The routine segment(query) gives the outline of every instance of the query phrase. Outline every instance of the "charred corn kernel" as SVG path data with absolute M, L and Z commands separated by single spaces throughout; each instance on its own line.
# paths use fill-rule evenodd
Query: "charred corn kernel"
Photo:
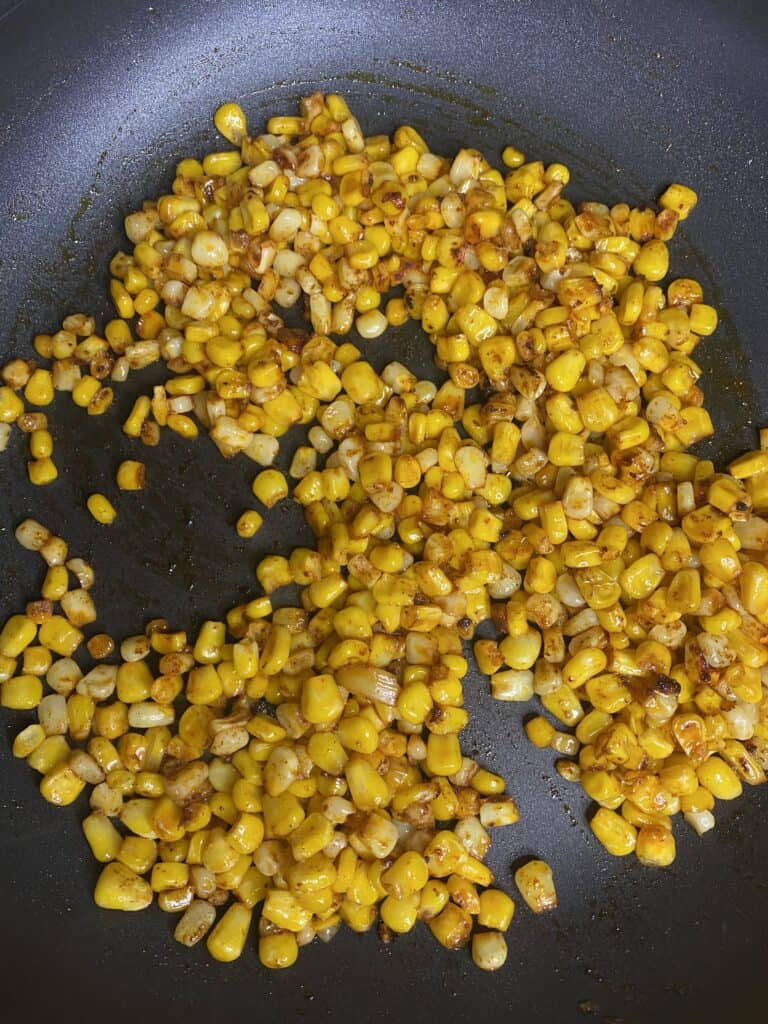
M 141 433 L 141 429 L 150 412 L 151 406 L 150 399 L 146 396 L 140 396 L 135 402 L 131 412 L 123 425 L 123 432 L 127 435 L 133 437 L 139 437 Z
M 245 539 L 250 539 L 257 533 L 263 524 L 263 518 L 259 513 L 254 510 L 246 510 L 239 517 L 236 524 L 236 530 L 239 536 Z
M 117 515 L 117 511 L 108 499 L 103 494 L 93 493 L 87 500 L 87 507 L 93 518 L 99 523 L 103 525 L 108 525 L 112 523 Z
M 614 856 L 625 856 L 635 851 L 638 834 L 637 829 L 616 812 L 605 807 L 600 807 L 590 822 L 590 827 L 593 833 L 606 850 Z
M 74 652 L 83 640 L 83 634 L 62 616 L 54 615 L 41 624 L 38 634 L 38 641 L 44 646 L 65 658 L 69 658 Z
M 674 432 L 676 437 L 681 444 L 687 447 L 713 434 L 714 430 L 709 413 L 701 407 L 687 407 L 681 411 L 678 424 Z
M 533 859 L 516 870 L 515 875 L 515 882 L 525 902 L 534 913 L 541 913 L 549 911 L 557 907 L 557 897 L 551 868 L 544 861 Z
M 268 508 L 272 507 L 288 495 L 288 484 L 283 474 L 279 470 L 267 469 L 257 475 L 252 484 L 252 489 L 255 496 Z
M 134 491 L 144 489 L 146 469 L 144 464 L 135 460 L 126 460 L 119 465 L 117 473 L 117 485 L 120 490 L 129 491 Z
M 417 851 L 407 851 L 399 856 L 394 862 L 381 876 L 381 882 L 387 892 L 397 899 L 402 899 L 420 892 L 427 883 L 429 876 L 429 870 L 425 859 Z
M 472 918 L 468 912 L 449 902 L 442 911 L 428 921 L 429 928 L 433 935 L 444 948 L 452 950 L 460 948 L 469 941 L 472 927 Z
M 306 860 L 323 850 L 333 838 L 333 824 L 322 814 L 317 812 L 308 815 L 304 822 L 290 834 L 289 841 L 294 858 L 299 861 Z
M 186 863 L 161 862 L 154 865 L 151 872 L 150 884 L 154 893 L 163 893 L 186 886 L 189 880 L 189 867 Z
M 584 712 L 581 703 L 574 693 L 571 687 L 563 685 L 554 691 L 541 696 L 542 703 L 546 710 L 564 724 L 570 726 L 575 726 L 583 716 Z
M 680 220 L 686 219 L 697 203 L 697 194 L 691 189 L 683 185 L 675 183 L 670 185 L 659 198 L 659 204 L 662 208 L 674 211 Z
M 715 540 L 706 542 L 700 548 L 699 555 L 703 568 L 722 583 L 731 583 L 741 572 L 741 564 L 737 551 L 727 539 L 722 537 Z
M 644 825 L 638 830 L 635 851 L 639 861 L 646 866 L 661 867 L 667 867 L 674 861 L 676 854 L 676 848 L 674 836 L 671 830 L 659 825 Z
M 220 106 L 214 114 L 214 124 L 221 135 L 234 145 L 240 145 L 246 133 L 246 116 L 240 105 L 231 101 Z
M 533 557 L 530 562 L 526 571 L 524 579 L 525 590 L 535 594 L 548 594 L 554 590 L 557 576 L 557 571 L 553 563 L 547 557 Z
M 44 776 L 40 784 L 41 795 L 50 803 L 60 806 L 65 806 L 75 801 L 85 787 L 85 781 L 64 761 L 51 768 Z

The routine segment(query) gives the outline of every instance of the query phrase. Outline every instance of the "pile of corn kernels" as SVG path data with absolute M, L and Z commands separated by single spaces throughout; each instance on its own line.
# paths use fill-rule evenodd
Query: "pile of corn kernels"
M 91 416 L 108 411 L 116 383 L 163 360 L 169 379 L 138 399 L 123 426 L 138 455 L 120 465 L 113 494 L 91 493 L 87 507 L 100 525 L 119 517 L 120 493 L 143 489 L 147 469 L 137 451 L 159 444 L 165 428 L 191 440 L 205 429 L 224 457 L 253 460 L 256 507 L 242 511 L 237 533 L 253 538 L 270 508 L 289 495 L 301 505 L 317 544 L 264 558 L 257 568 L 258 593 L 191 637 L 158 619 L 120 643 L 98 629 L 93 569 L 39 522 L 22 521 L 16 537 L 47 564 L 40 594 L 0 632 L 0 702 L 7 708 L 37 713 L 12 746 L 41 776 L 40 792 L 53 804 L 70 805 L 90 785 L 85 837 L 102 870 L 94 896 L 100 907 L 138 911 L 154 901 L 179 917 L 175 938 L 189 946 L 204 938 L 218 961 L 240 957 L 259 904 L 258 951 L 266 967 L 290 967 L 303 944 L 375 925 L 385 941 L 423 921 L 446 949 L 472 942 L 473 960 L 487 971 L 503 966 L 513 905 L 484 862 L 492 829 L 519 818 L 502 779 L 463 754 L 465 642 L 487 621 L 498 637 L 474 640 L 474 658 L 498 700 L 541 703 L 524 727 L 532 744 L 558 752 L 557 772 L 580 784 L 596 805 L 589 827 L 608 852 L 664 867 L 675 859 L 674 818 L 679 812 L 700 836 L 714 826 L 715 805 L 764 780 L 768 760 L 768 567 L 768 446 L 737 459 L 726 475 L 686 450 L 712 433 L 692 352 L 718 319 L 691 278 L 668 281 L 668 241 L 697 202 L 690 188 L 671 184 L 654 209 L 567 202 L 568 169 L 503 150 L 503 175 L 471 148 L 449 160 L 433 153 L 413 127 L 366 138 L 341 96 L 314 94 L 301 101 L 298 116 L 272 117 L 264 135 L 248 135 L 243 109 L 229 102 L 214 119 L 231 148 L 179 163 L 171 191 L 125 219 L 131 249 L 110 261 L 115 317 L 98 334 L 92 317 L 69 315 L 57 333 L 35 337 L 36 359 L 14 358 L 0 373 L 0 451 L 9 444 L 13 424 L 29 436 L 29 480 L 43 486 L 57 478 L 46 406 L 63 390 Z M 411 318 L 419 321 L 434 348 L 440 383 L 420 379 L 397 361 L 377 373 L 365 358 L 366 344 Z M 544 861 L 530 861 L 514 877 L 525 902 L 537 913 L 557 906 L 552 874 Z M 309 428 L 285 475 L 272 464 L 298 424 Z M 298 586 L 298 606 L 272 608 L 273 593 Z M 303 306 L 307 328 L 286 327 L 280 311 Z

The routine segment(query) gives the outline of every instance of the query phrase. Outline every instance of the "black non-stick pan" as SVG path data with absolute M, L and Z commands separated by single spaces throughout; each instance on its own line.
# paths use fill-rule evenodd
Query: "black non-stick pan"
M 69 311 L 106 313 L 106 263 L 122 242 L 122 218 L 146 197 L 168 189 L 176 160 L 213 147 L 212 111 L 225 99 L 239 100 L 256 128 L 273 112 L 293 113 L 296 98 L 317 88 L 345 93 L 368 133 L 411 122 L 445 154 L 468 142 L 496 155 L 508 142 L 546 161 L 563 160 L 572 170 L 569 198 L 646 203 L 675 179 L 699 191 L 699 206 L 672 243 L 673 271 L 697 277 L 722 316 L 719 329 L 696 350 L 704 369 L 703 385 L 718 431 L 708 449 L 720 460 L 754 443 L 755 428 L 768 420 L 766 356 L 766 122 L 768 18 L 763 4 L 744 2 L 431 2 L 259 0 L 24 0 L 0 5 L 0 359 L 29 353 L 35 331 L 55 328 Z M 523 813 L 520 825 L 496 832 L 490 862 L 502 886 L 511 888 L 513 864 L 534 853 L 553 864 L 561 907 L 545 920 L 532 917 L 520 900 L 505 968 L 494 976 L 478 972 L 466 951 L 446 954 L 422 928 L 384 947 L 373 932 L 308 947 L 290 972 L 266 973 L 252 945 L 235 965 L 223 966 L 173 943 L 171 919 L 155 910 L 136 915 L 101 912 L 91 900 L 96 871 L 80 831 L 81 806 L 59 811 L 39 799 L 32 771 L 10 757 L 10 740 L 25 716 L 3 713 L 0 753 L 0 1019 L 7 1022 L 80 1019 L 112 1022 L 473 1020 L 567 1024 L 572 1021 L 672 1022 L 765 1020 L 768 822 L 768 787 L 717 809 L 717 829 L 702 838 L 678 825 L 678 859 L 663 873 L 608 857 L 586 827 L 584 795 L 554 773 L 552 755 L 533 750 L 521 734 L 522 708 L 492 702 L 482 679 L 473 675 L 465 688 L 473 715 L 465 739 L 478 758 L 505 775 Z M 19 440 L 0 459 L 0 619 L 37 594 L 42 563 L 14 543 L 12 528 L 27 513 L 43 520 L 93 563 L 98 576 L 94 594 L 106 629 L 122 638 L 158 614 L 187 629 L 237 603 L 254 588 L 253 566 L 266 551 L 284 551 L 308 536 L 298 510 L 287 502 L 273 510 L 257 544 L 238 540 L 232 524 L 249 500 L 252 469 L 240 460 L 224 461 L 206 438 L 191 446 L 172 436 L 143 452 L 150 483 L 109 530 L 96 528 L 84 508 L 85 495 L 110 484 L 116 464 L 132 450 L 118 428 L 135 394 L 131 382 L 105 417 L 89 418 L 64 399 L 51 411 L 61 478 L 47 489 L 29 487 Z M 365 353 L 378 365 L 395 355 L 429 369 L 428 345 L 412 325 L 369 345 Z M 154 381 L 148 370 L 134 386 L 144 390 Z

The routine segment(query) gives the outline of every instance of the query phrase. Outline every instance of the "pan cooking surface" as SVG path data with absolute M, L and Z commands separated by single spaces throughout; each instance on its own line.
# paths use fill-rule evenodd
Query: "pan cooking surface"
M 342 92 L 369 134 L 410 122 L 442 153 L 469 144 L 495 155 L 509 142 L 537 158 L 562 160 L 572 171 L 569 199 L 651 201 L 670 180 L 685 181 L 700 193 L 699 205 L 672 243 L 672 272 L 697 277 L 721 315 L 721 327 L 699 349 L 706 399 L 718 432 L 711 451 L 720 460 L 752 444 L 756 426 L 768 421 L 768 389 L 761 362 L 766 306 L 761 255 L 766 221 L 765 165 L 766 21 L 743 4 L 682 3 L 653 16 L 639 4 L 487 3 L 475 10 L 456 3 L 241 3 L 30 0 L 8 7 L 0 40 L 7 84 L 0 98 L 2 357 L 28 352 L 32 336 L 77 309 L 104 316 L 108 258 L 122 243 L 122 216 L 169 185 L 176 160 L 214 145 L 213 110 L 227 98 L 239 101 L 255 126 L 272 113 L 292 113 L 297 97 L 317 87 Z M 25 716 L 3 714 L 0 786 L 1 954 L 5 978 L 4 1019 L 38 1021 L 66 1000 L 68 1016 L 107 1007 L 112 1021 L 134 1020 L 137 1012 L 189 1022 L 243 1010 L 270 1020 L 389 1020 L 413 1014 L 545 1022 L 620 1019 L 624 1022 L 714 1020 L 724 1009 L 748 1009 L 760 988 L 748 950 L 762 947 L 768 897 L 762 855 L 768 843 L 768 786 L 717 810 L 718 828 L 701 840 L 680 825 L 678 859 L 659 874 L 605 855 L 585 825 L 586 796 L 553 772 L 554 755 L 532 749 L 521 732 L 522 709 L 491 701 L 485 681 L 474 675 L 465 686 L 472 713 L 464 739 L 468 751 L 504 775 L 523 812 L 521 824 L 496 832 L 488 863 L 511 894 L 514 865 L 526 856 L 541 856 L 553 866 L 561 906 L 553 916 L 535 920 L 519 899 L 506 968 L 491 977 L 474 969 L 468 953 L 441 952 L 422 928 L 384 948 L 373 933 L 312 945 L 288 973 L 266 973 L 252 951 L 227 968 L 172 943 L 174 920 L 155 909 L 139 915 L 104 914 L 90 900 L 97 870 L 79 830 L 83 807 L 56 810 L 39 799 L 32 771 L 10 758 L 10 741 Z M 62 535 L 97 569 L 96 599 L 105 629 L 120 639 L 157 615 L 190 630 L 252 592 L 256 561 L 309 537 L 299 509 L 286 501 L 271 512 L 255 543 L 240 541 L 232 525 L 250 497 L 251 465 L 222 459 L 206 437 L 189 447 L 171 434 L 139 456 L 148 463 L 149 485 L 107 531 L 96 530 L 83 504 L 132 450 L 119 429 L 136 393 L 154 382 L 148 370 L 117 391 L 113 410 L 93 420 L 63 399 L 51 409 L 60 479 L 51 489 L 32 489 L 16 445 L 0 461 L 0 561 L 4 567 L 1 618 L 35 595 L 41 563 L 16 545 L 11 529 L 30 513 Z M 365 354 L 378 367 L 396 357 L 424 373 L 432 366 L 429 345 L 413 324 L 369 344 Z

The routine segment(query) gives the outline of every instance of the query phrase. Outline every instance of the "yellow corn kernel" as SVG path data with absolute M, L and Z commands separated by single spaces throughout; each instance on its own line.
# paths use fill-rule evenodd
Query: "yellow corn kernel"
M 64 616 L 53 615 L 42 624 L 39 630 L 38 639 L 41 644 L 63 657 L 70 657 L 83 640 L 83 634 L 71 624 Z
M 515 882 L 525 902 L 534 913 L 543 913 L 556 908 L 558 902 L 551 869 L 546 862 L 534 859 L 521 866 L 515 873 Z
M 86 817 L 81 824 L 87 841 L 96 860 L 102 863 L 106 863 L 115 860 L 120 850 L 123 838 L 109 819 L 103 813 L 95 812 Z
M 259 530 L 263 524 L 263 518 L 257 511 L 249 509 L 244 511 L 237 520 L 236 526 L 236 530 L 239 536 L 246 539 L 252 538 Z
M 45 730 L 38 723 L 33 723 L 26 727 L 18 733 L 14 739 L 12 747 L 12 753 L 14 757 L 23 758 L 27 758 L 37 750 L 46 738 Z
M 0 656 L 8 658 L 16 658 L 30 645 L 37 635 L 37 625 L 25 615 L 13 615 L 6 622 L 0 634 Z
M 282 969 L 290 967 L 296 962 L 299 949 L 295 934 L 287 931 L 283 931 L 276 934 L 269 934 L 261 936 L 259 940 L 259 958 L 262 965 L 271 969 Z
M 41 781 L 40 786 L 41 795 L 49 802 L 58 806 L 65 806 L 75 801 L 85 786 L 85 782 L 65 761 L 49 769 Z
M 54 481 L 58 476 L 58 472 L 56 466 L 50 458 L 41 458 L 28 462 L 28 474 L 30 482 L 37 486 L 44 486 Z
M 472 927 L 472 919 L 469 913 L 452 903 L 448 903 L 442 911 L 428 921 L 429 928 L 433 935 L 444 948 L 452 950 L 460 948 L 469 941 Z
M 503 932 L 508 929 L 514 915 L 515 909 L 514 901 L 505 893 L 496 889 L 486 889 L 479 897 L 479 911 L 477 917 L 477 923 L 481 926 Z
M 656 282 L 665 277 L 669 268 L 669 255 L 667 247 L 663 241 L 653 239 L 644 244 L 635 258 L 632 268 L 636 275 L 645 277 L 649 281 Z
M 565 393 L 573 391 L 577 384 L 586 365 L 586 358 L 579 349 L 574 348 L 566 351 L 555 357 L 547 366 L 544 372 L 548 384 L 556 391 Z
M 123 432 L 127 435 L 133 437 L 139 437 L 141 434 L 141 429 L 151 410 L 151 400 L 146 396 L 140 396 L 135 402 L 131 412 L 123 425 Z
M 49 431 L 44 429 L 39 429 L 32 432 L 30 436 L 30 453 L 35 460 L 38 460 L 50 458 L 53 450 L 53 438 Z
M 196 424 L 190 417 L 183 414 L 176 413 L 168 414 L 167 421 L 167 426 L 180 436 L 186 439 L 193 439 L 197 437 L 199 432 Z
M 390 796 L 387 784 L 368 761 L 358 756 L 349 758 L 344 768 L 344 773 L 349 789 L 352 801 L 361 811 L 372 811 L 378 807 L 386 806 Z M 455 740 L 458 747 L 458 742 L 455 737 L 438 737 L 430 735 L 429 740 L 444 741 L 450 739 Z M 459 753 L 458 765 L 446 774 L 453 774 L 461 765 L 461 757 Z
M 728 468 L 729 473 L 737 479 L 746 479 L 768 470 L 768 451 L 758 450 L 757 451 L 749 452 L 739 457 L 730 464 Z
M 635 851 L 637 840 L 637 829 L 616 812 L 605 807 L 600 807 L 595 814 L 590 822 L 590 827 L 593 833 L 606 850 L 614 856 L 625 856 Z
M 286 479 L 280 471 L 273 469 L 265 469 L 253 481 L 252 488 L 254 495 L 268 508 L 272 507 L 288 495 L 288 484 Z
M 288 838 L 294 858 L 299 861 L 306 860 L 323 850 L 332 839 L 334 830 L 331 822 L 322 814 L 317 811 L 308 815 L 302 823 L 292 832 Z
M 425 763 L 427 769 L 432 775 L 443 776 L 451 776 L 460 770 L 462 762 L 462 756 L 457 735 L 453 733 L 442 735 L 430 732 L 427 742 L 427 753 Z
M 344 709 L 344 700 L 332 675 L 326 674 L 309 677 L 303 684 L 301 698 L 301 708 L 304 718 L 309 722 L 315 725 L 327 725 L 338 719 Z
M 537 630 L 527 629 L 523 634 L 506 636 L 499 646 L 505 663 L 511 668 L 517 670 L 523 670 L 530 669 L 535 663 L 541 650 L 542 640 L 541 635 Z
M 95 887 L 94 900 L 100 908 L 125 911 L 136 911 L 145 909 L 152 902 L 153 894 L 149 883 L 123 863 L 116 861 L 107 864 L 101 873 Z
M 214 114 L 214 125 L 221 135 L 234 145 L 240 145 L 246 133 L 246 116 L 240 105 L 231 101 L 220 106 Z
M 644 866 L 666 867 L 674 861 L 676 853 L 676 848 L 674 836 L 671 830 L 660 825 L 649 824 L 641 826 L 637 834 L 635 853 L 640 861 Z
M 738 777 L 731 767 L 721 758 L 717 756 L 712 756 L 698 766 L 696 770 L 699 781 L 716 799 L 729 800 L 740 796 L 742 791 L 742 784 Z
M 420 903 L 420 896 L 415 893 L 404 897 L 398 898 L 390 895 L 383 900 L 380 907 L 380 913 L 383 923 L 392 931 L 399 934 L 407 933 L 414 927 L 417 920 Z
M 696 192 L 684 185 L 673 183 L 659 196 L 659 207 L 674 211 L 680 220 L 686 219 L 696 204 L 698 198 Z
M 505 964 L 508 953 L 507 942 L 499 931 L 488 931 L 474 934 L 472 940 L 472 957 L 476 966 L 483 970 L 490 971 L 498 970 Z
M 647 598 L 661 582 L 665 573 L 659 558 L 652 552 L 639 558 L 620 574 L 619 581 L 625 594 L 632 600 L 641 600 Z
M 95 493 L 89 496 L 86 503 L 89 511 L 94 519 L 99 523 L 103 525 L 108 525 L 112 523 L 117 515 L 117 511 L 109 500 L 103 494 Z
M 243 950 L 250 929 L 252 917 L 252 910 L 240 903 L 231 903 L 219 919 L 208 937 L 206 943 L 210 955 L 216 960 L 222 962 L 231 962 L 239 958 Z
M 48 405 L 52 402 L 54 395 L 51 373 L 47 370 L 37 369 L 30 376 L 24 390 L 24 396 L 31 405 L 42 406 Z
M 0 423 L 9 424 L 14 422 L 24 413 L 24 406 L 23 402 L 13 390 L 7 386 L 0 386 Z
M 699 553 L 703 568 L 714 577 L 724 583 L 732 583 L 741 572 L 741 563 L 736 550 L 727 538 L 721 537 L 715 540 L 702 543 Z
M 116 481 L 119 489 L 126 491 L 135 491 L 143 489 L 145 482 L 145 475 L 146 471 L 145 466 L 142 462 L 134 460 L 126 460 L 121 463 L 118 468 Z
M 593 770 L 582 771 L 581 778 L 581 784 L 587 794 L 601 806 L 613 811 L 620 806 L 624 799 L 621 783 L 617 776 L 609 772 L 597 769 Z
M 0 687 L 0 705 L 7 708 L 17 710 L 30 710 L 38 706 L 43 696 L 43 686 L 41 681 L 36 675 L 25 674 L 10 678 Z
M 563 683 L 576 689 L 585 684 L 588 680 L 601 673 L 607 665 L 607 655 L 598 648 L 583 648 L 570 658 L 563 667 L 562 672 Z
M 701 336 L 710 336 L 715 330 L 718 323 L 718 315 L 716 310 L 711 306 L 700 303 L 693 303 L 690 308 L 690 315 L 689 320 L 690 330 L 695 334 Z

